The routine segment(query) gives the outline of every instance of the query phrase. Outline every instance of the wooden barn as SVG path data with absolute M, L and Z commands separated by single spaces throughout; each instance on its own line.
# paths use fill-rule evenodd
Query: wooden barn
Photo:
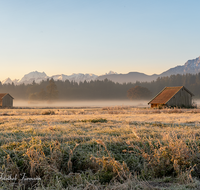
M 0 93 L 0 107 L 13 107 L 13 99 L 14 99 L 10 94 L 6 93 Z
M 192 93 L 183 86 L 180 86 L 176 87 L 166 87 L 151 100 L 148 104 L 151 104 L 151 108 L 156 107 L 164 106 L 169 107 L 192 107 L 192 96 L 194 96 Z

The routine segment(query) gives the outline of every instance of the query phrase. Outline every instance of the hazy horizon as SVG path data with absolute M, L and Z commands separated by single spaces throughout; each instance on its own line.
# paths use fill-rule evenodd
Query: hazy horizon
M 31 71 L 27 73 L 24 73 L 23 76 L 22 76 L 19 78 L 13 78 L 9 76 L 7 77 L 3 80 L 2 81 L 0 80 L 1 82 L 8 78 L 12 79 L 10 80 L 16 80 L 14 79 L 20 80 L 26 75 L 31 73 L 34 72 L 45 73 L 48 77 L 52 78 L 50 77 L 63 74 L 69 76 L 75 74 L 95 74 L 93 73 L 75 73 L 67 74 L 63 73 L 57 74 L 50 75 L 52 76 L 48 75 L 45 71 L 41 71 L 36 70 L 32 71 Z M 147 74 L 143 72 L 134 71 L 130 71 L 126 73 L 116 73 L 119 74 L 127 74 L 133 72 L 141 73 L 145 74 L 149 76 L 156 75 L 158 75 L 164 72 L 166 71 L 164 71 L 160 73 Z M 97 75 L 98 76 L 105 75 L 109 73 L 110 72 L 116 72 L 113 70 L 111 70 L 105 73 L 101 73 L 103 74 Z
M 162 73 L 168 69 L 179 65 L 183 65 L 186 61 L 200 56 L 198 45 L 200 41 L 199 31 L 200 27 L 197 22 L 200 17 L 199 9 L 200 5 L 199 1 L 194 2 L 177 0 L 178 1 L 156 1 L 140 0 L 142 1 L 130 0 L 123 1 L 117 0 L 106 0 L 96 1 L 88 0 L 84 1 L 78 0 L 73 1 L 67 0 L 50 1 L 45 0 L 43 1 L 37 0 L 31 1 L 19 0 L 17 1 L 11 0 L 9 1 L 0 1 L 0 17 L 1 27 L 0 34 L 1 45 L 0 50 L 1 52 L 0 61 L 3 66 L 1 69 L 0 81 L 4 80 L 8 77 L 15 79 L 20 79 L 25 74 L 36 70 L 40 72 L 44 72 L 49 76 L 60 74 L 70 75 L 73 73 L 92 73 L 96 75 L 100 75 L 112 71 L 119 73 L 140 72 L 149 75 Z

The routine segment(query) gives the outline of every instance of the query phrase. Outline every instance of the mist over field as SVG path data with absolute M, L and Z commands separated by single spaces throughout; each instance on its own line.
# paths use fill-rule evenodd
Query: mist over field
M 94 100 L 88 101 L 89 100 L 82 101 L 84 100 L 80 100 L 74 101 L 76 100 L 70 101 L 57 101 L 53 102 L 37 101 L 30 101 L 14 100 L 14 107 L 97 107 L 122 106 L 141 107 L 149 107 L 151 106 L 147 103 L 151 100 Z M 193 102 L 198 106 L 196 107 L 200 107 L 200 99 L 194 99 Z
M 200 107 L 200 99 L 193 99 L 194 104 L 198 105 L 196 106 L 199 107 Z
M 14 100 L 14 107 L 98 107 L 117 106 L 125 106 L 144 107 L 149 107 L 148 102 L 147 100 L 139 100 L 135 101 L 127 100 L 102 100 L 80 101 L 64 101 L 50 102 L 52 103 L 41 101 L 31 101 L 33 102 L 28 101 Z

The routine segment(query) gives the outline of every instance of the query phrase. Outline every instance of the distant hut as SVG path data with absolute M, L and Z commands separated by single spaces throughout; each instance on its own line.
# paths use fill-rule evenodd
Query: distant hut
M 13 99 L 14 99 L 10 94 L 6 93 L 0 93 L 0 107 L 13 107 Z
M 180 86 L 176 87 L 166 87 L 151 100 L 148 104 L 151 104 L 151 108 L 156 107 L 162 106 L 171 107 L 192 107 L 192 96 L 194 96 L 192 93 L 183 86 Z

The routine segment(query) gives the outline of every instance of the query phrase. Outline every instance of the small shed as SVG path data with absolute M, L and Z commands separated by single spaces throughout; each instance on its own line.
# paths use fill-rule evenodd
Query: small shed
M 192 107 L 192 96 L 194 96 L 190 91 L 183 86 L 179 86 L 175 87 L 166 87 L 153 98 L 148 104 L 151 104 L 151 108 L 156 107 L 162 106 L 173 107 L 177 106 L 180 107 Z
M 13 107 L 13 99 L 14 99 L 10 94 L 6 93 L 0 93 L 0 107 Z

